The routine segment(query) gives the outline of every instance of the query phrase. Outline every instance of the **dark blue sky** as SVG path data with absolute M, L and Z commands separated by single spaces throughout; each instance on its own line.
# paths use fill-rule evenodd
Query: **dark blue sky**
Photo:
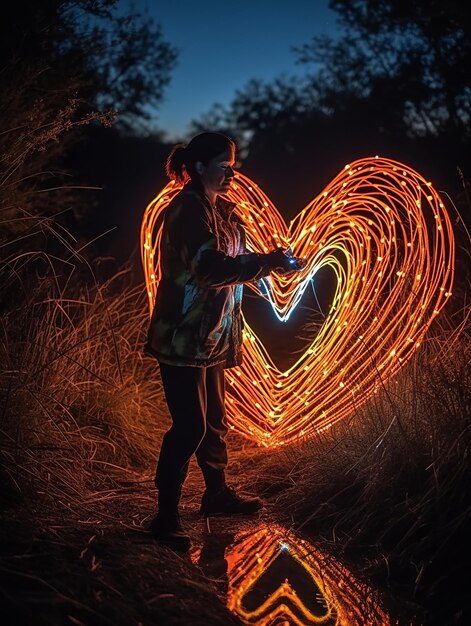
M 301 73 L 303 69 L 295 65 L 295 56 L 290 48 L 308 42 L 313 35 L 327 34 L 334 35 L 336 31 L 336 15 L 328 7 L 328 0 L 241 0 L 232 2 L 209 0 L 134 0 L 132 4 L 139 12 L 147 13 L 162 26 L 164 38 L 179 50 L 178 65 L 172 75 L 172 81 L 166 91 L 164 103 L 158 112 L 158 126 L 166 131 L 170 139 L 178 139 L 180 134 L 185 132 L 190 121 L 205 112 L 216 102 L 226 104 L 230 102 L 237 89 L 241 88 L 252 78 L 269 80 L 281 74 Z M 129 0 L 119 0 L 122 7 L 129 7 Z

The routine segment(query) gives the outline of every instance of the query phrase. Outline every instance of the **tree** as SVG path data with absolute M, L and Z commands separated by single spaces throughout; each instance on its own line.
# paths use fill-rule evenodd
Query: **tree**
M 282 185 L 283 178 L 297 181 L 291 191 L 280 190 L 285 202 L 296 195 L 301 180 L 315 180 L 317 190 L 350 159 L 378 153 L 406 161 L 455 195 L 464 183 L 457 169 L 471 179 L 471 45 L 469 22 L 460 1 L 419 0 L 413 3 L 402 0 L 332 0 L 331 7 L 337 12 L 342 30 L 338 37 L 316 37 L 294 51 L 306 75 L 291 80 L 281 79 L 270 84 L 250 83 L 236 95 L 229 107 L 221 109 L 211 121 L 248 138 L 245 164 L 259 174 L 261 154 L 272 170 L 265 172 L 272 187 Z
M 115 109 L 119 114 L 119 124 L 128 127 L 150 118 L 149 108 L 159 106 L 177 59 L 177 50 L 164 40 L 161 27 L 150 18 L 137 13 L 122 14 L 117 11 L 117 0 L 46 0 L 39 3 L 32 0 L 19 0 L 6 6 L 0 36 L 1 58 L 5 58 L 0 84 L 11 83 L 15 76 L 36 73 L 37 88 L 58 91 L 63 95 L 67 89 L 77 89 L 88 104 L 99 110 Z
M 323 104 L 334 109 L 347 91 L 361 98 L 390 100 L 393 106 L 388 107 L 388 113 L 396 110 L 395 125 L 410 136 L 419 137 L 449 134 L 458 139 L 470 140 L 471 98 L 471 42 L 469 29 L 462 3 L 454 1 L 444 3 L 437 0 L 419 0 L 413 3 L 394 0 L 332 0 L 331 7 L 337 12 L 345 34 L 337 40 L 317 37 L 298 49 L 299 61 L 305 65 L 322 63 L 322 68 L 318 76 L 323 87 Z
M 99 123 L 110 125 L 117 116 L 111 109 L 118 109 L 118 124 L 123 129 L 135 128 L 136 121 L 148 118 L 148 107 L 160 102 L 176 61 L 176 50 L 164 40 L 159 27 L 137 15 L 122 15 L 117 13 L 115 0 L 17 0 L 4 6 L 0 28 L 0 88 L 2 95 L 0 106 L 0 207 L 2 212 L 0 239 L 9 242 L 9 237 L 37 230 L 38 223 L 32 217 L 56 214 L 78 205 L 75 199 L 77 182 L 72 183 L 66 168 L 70 147 L 84 138 L 83 127 Z M 47 222 L 42 221 L 41 231 Z
M 267 83 L 260 80 L 252 80 L 242 89 L 237 91 L 229 107 L 216 104 L 201 119 L 193 121 L 190 127 L 190 135 L 199 132 L 217 129 L 221 132 L 226 132 L 236 138 L 243 155 L 248 147 L 254 148 L 253 138 L 262 135 L 269 137 L 272 133 L 280 137 L 284 128 L 295 122 L 298 117 L 307 113 L 310 107 L 306 107 L 306 98 L 301 95 L 299 88 L 299 82 L 294 79 L 276 79 L 271 83 Z

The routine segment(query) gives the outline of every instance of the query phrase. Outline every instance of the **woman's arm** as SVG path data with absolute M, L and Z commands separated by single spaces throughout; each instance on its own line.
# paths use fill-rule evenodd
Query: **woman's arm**
M 193 275 L 198 283 L 208 287 L 217 287 L 226 286 L 248 282 L 267 276 L 270 272 L 278 268 L 282 270 L 292 269 L 286 264 L 286 258 L 281 249 L 266 254 L 260 253 L 246 253 L 232 257 L 226 255 L 217 248 L 216 238 L 210 228 L 208 211 L 201 200 L 196 195 L 188 194 L 182 198 L 182 203 L 175 212 L 173 218 L 169 224 L 169 236 L 173 247 L 178 250 L 183 262 Z

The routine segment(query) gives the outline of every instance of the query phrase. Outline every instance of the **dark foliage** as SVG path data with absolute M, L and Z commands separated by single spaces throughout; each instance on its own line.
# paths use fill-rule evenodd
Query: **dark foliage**
M 159 26 L 137 14 L 131 15 L 118 13 L 116 0 L 43 1 L 20 0 L 4 6 L 0 29 L 0 88 L 2 95 L 0 106 L 0 241 L 3 265 L 11 276 L 36 256 L 31 250 L 45 250 L 48 235 L 65 227 L 76 233 L 89 222 L 97 199 L 96 192 L 109 182 L 109 160 L 103 150 L 112 149 L 114 154 L 130 154 L 128 145 L 133 139 L 116 140 L 116 132 L 109 129 L 112 124 L 123 133 L 131 128 L 135 130 L 149 115 L 149 107 L 158 107 L 176 60 L 176 51 L 163 37 Z M 69 238 L 66 247 L 78 250 L 97 232 L 90 229 L 82 231 L 83 237 Z M 111 135 L 98 146 L 94 143 L 103 125 Z M 48 253 L 63 254 L 64 247 L 60 243 L 59 249 L 47 249 Z M 116 245 L 102 249 L 102 254 L 116 252 Z M 106 230 L 114 227 L 114 222 L 104 224 Z M 55 246 L 61 238 L 56 236 L 52 238 Z M 138 196 L 137 202 L 143 201 L 144 196 Z M 90 176 L 91 163 L 95 169 Z M 151 144 L 160 144 L 156 138 Z
M 303 78 L 278 80 L 272 83 L 251 82 L 237 94 L 228 108 L 217 106 L 203 119 L 194 123 L 193 130 L 214 127 L 230 130 L 242 140 L 245 167 L 289 214 L 295 212 L 316 193 L 349 161 L 364 156 L 378 154 L 404 161 L 431 179 L 437 188 L 445 190 L 454 197 L 468 187 L 471 176 L 471 138 L 469 122 L 471 118 L 471 44 L 469 23 L 460 2 L 379 2 L 375 0 L 337 0 L 330 5 L 337 11 L 343 34 L 339 38 L 317 37 L 296 49 L 299 62 L 306 72 Z M 469 224 L 471 216 L 465 216 Z
M 119 123 L 125 128 L 149 118 L 149 108 L 158 107 L 176 62 L 177 52 L 164 38 L 160 26 L 139 13 L 125 14 L 118 13 L 116 0 L 47 0 L 39 3 L 32 0 L 20 0 L 5 6 L 0 35 L 0 52 L 5 64 L 0 75 L 0 85 L 9 84 L 14 76 L 21 72 L 27 75 L 36 74 L 35 92 L 50 95 L 52 90 L 62 99 L 72 89 L 79 89 L 81 98 L 90 106 L 103 110 L 113 109 L 119 112 Z

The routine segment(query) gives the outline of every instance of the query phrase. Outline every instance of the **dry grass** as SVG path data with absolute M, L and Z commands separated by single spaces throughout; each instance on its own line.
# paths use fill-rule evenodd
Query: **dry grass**
M 67 289 L 59 295 L 47 292 L 32 293 L 30 300 L 7 314 L 2 322 L 2 386 L 4 394 L 2 427 L 4 464 L 12 485 L 23 493 L 45 492 L 53 499 L 82 495 L 96 488 L 98 482 L 111 480 L 115 471 L 131 473 L 148 465 L 151 455 L 155 455 L 155 440 L 165 414 L 156 364 L 142 356 L 143 335 L 147 321 L 145 294 L 141 288 L 130 288 L 124 272 L 105 284 L 70 295 Z
M 42 623 L 62 623 L 63 609 L 72 610 L 72 623 L 130 623 L 140 615 L 138 606 L 147 606 L 148 617 L 163 614 L 171 624 L 184 623 L 186 611 L 194 612 L 196 606 L 181 599 L 194 596 L 195 574 L 191 564 L 149 543 L 142 531 L 154 512 L 153 469 L 161 436 L 168 423 L 156 366 L 141 351 L 148 319 L 146 297 L 141 286 L 132 288 L 126 271 L 104 284 L 80 290 L 68 279 L 63 287 L 57 271 L 53 281 L 47 281 L 2 319 L 2 448 L 4 524 L 13 547 L 3 560 L 4 575 L 31 590 L 32 604 L 25 603 L 25 615 L 35 607 L 35 594 L 45 593 L 52 601 Z M 440 329 L 392 383 L 342 425 L 302 445 L 270 454 L 234 436 L 231 442 L 232 460 L 229 472 L 243 486 L 255 488 L 267 498 L 269 515 L 323 544 L 384 591 L 405 625 L 413 615 L 420 624 L 459 624 L 463 589 L 460 585 L 462 541 L 471 518 L 469 465 L 471 390 L 471 344 L 466 310 L 459 319 Z M 194 510 L 201 486 L 192 479 L 186 489 L 187 507 Z M 136 596 L 122 608 L 128 584 L 136 588 Z M 445 608 L 440 599 L 449 581 L 454 583 Z M 68 581 L 62 569 L 70 557 L 74 563 Z M 224 609 L 210 589 L 205 601 Z M 154 612 L 151 592 L 156 594 L 158 611 Z M 17 532 L 18 519 L 24 522 L 23 534 Z M 160 602 L 174 596 L 175 602 Z M 49 575 L 39 574 L 45 566 Z
M 155 492 L 152 482 L 156 454 L 163 431 L 169 423 L 155 361 L 142 356 L 142 345 L 148 321 L 146 294 L 141 285 L 132 288 L 128 272 L 123 272 L 104 284 L 78 289 L 76 283 L 61 275 L 51 259 L 52 278 L 29 294 L 24 282 L 16 305 L 3 316 L 1 330 L 1 475 L 2 490 L 0 558 L 0 593 L 3 616 L 12 624 L 33 626 L 59 624 L 93 625 L 170 624 L 191 624 L 239 624 L 238 620 L 227 612 L 213 585 L 185 558 L 153 543 L 145 529 L 155 510 Z M 192 522 L 195 532 L 202 532 L 196 520 Z
M 324 542 L 334 552 L 386 592 L 393 611 L 398 611 L 403 623 L 415 616 L 416 623 L 437 624 L 466 624 L 469 617 L 466 596 L 467 563 L 463 551 L 471 518 L 471 475 L 469 459 L 471 447 L 471 341 L 468 310 L 462 313 L 458 332 L 454 324 L 435 330 L 436 336 L 428 341 L 412 361 L 372 400 L 354 413 L 349 420 L 331 431 L 294 448 L 289 448 L 276 455 L 266 455 L 260 461 L 257 489 L 273 495 L 275 506 L 285 523 Z
M 133 286 L 129 272 L 123 271 L 105 283 L 96 283 L 91 268 L 61 233 L 62 256 L 41 253 L 10 255 L 0 269 L 0 278 L 9 296 L 1 321 L 0 340 L 2 530 L 5 538 L 0 563 L 2 597 L 18 624 L 120 624 L 143 623 L 184 624 L 238 624 L 224 609 L 216 590 L 189 561 L 151 543 L 144 530 L 155 509 L 152 480 L 157 449 L 169 421 L 155 362 L 141 354 L 148 321 L 146 294 L 142 285 Z M 236 436 L 231 436 L 230 478 L 266 497 L 268 519 L 293 527 L 346 561 L 363 577 L 384 591 L 399 624 L 466 624 L 465 561 L 462 548 L 471 519 L 469 452 L 471 441 L 471 343 L 468 305 L 442 324 L 398 376 L 347 421 L 304 444 L 269 453 Z M 195 520 L 202 480 L 193 471 L 185 490 L 184 511 L 193 535 L 201 536 L 201 523 Z M 58 240 L 53 222 L 42 222 L 40 227 Z
M 74 94 L 83 84 L 60 85 L 60 89 L 43 90 L 35 101 L 39 83 L 33 67 L 11 68 L 11 81 L 0 104 L 0 597 L 2 623 L 19 626 L 168 624 L 197 625 L 240 623 L 226 610 L 210 582 L 185 558 L 153 543 L 144 529 L 156 509 L 152 477 L 160 437 L 168 422 L 155 362 L 142 356 L 142 345 L 147 323 L 147 304 L 143 285 L 133 287 L 129 272 L 122 272 L 107 282 L 96 280 L 100 259 L 86 259 L 88 241 L 79 241 L 63 227 L 70 215 L 79 216 L 87 202 L 83 186 L 75 185 L 62 165 L 82 126 L 92 123 L 110 124 L 115 114 L 94 112 Z

